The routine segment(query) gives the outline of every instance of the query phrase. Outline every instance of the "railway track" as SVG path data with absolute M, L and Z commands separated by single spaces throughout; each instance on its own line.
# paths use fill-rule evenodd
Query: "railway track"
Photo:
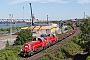
M 70 42 L 72 37 L 79 34 L 81 32 L 79 28 L 77 28 L 77 31 L 72 35 L 64 39 L 67 40 L 62 44 L 58 44 L 58 43 L 48 48 L 47 47 L 47 52 L 48 50 L 53 51 L 59 47 L 63 47 L 65 45 L 69 42 Z M 44 52 L 42 51 L 30 57 L 25 58 L 21 57 L 20 56 L 20 60 L 38 60 L 47 53 Z

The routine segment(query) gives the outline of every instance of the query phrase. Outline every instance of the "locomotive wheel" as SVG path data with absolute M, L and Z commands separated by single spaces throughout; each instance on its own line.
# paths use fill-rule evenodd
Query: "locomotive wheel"
M 23 56 L 23 52 L 20 52 L 20 56 Z
M 34 53 L 32 50 L 30 53 L 31 56 L 35 54 Z
M 44 46 L 43 49 L 46 49 L 46 46 Z
M 26 57 L 26 53 L 24 53 L 23 56 Z
M 53 46 L 56 42 L 55 40 L 53 43 Z
M 57 43 L 59 41 L 57 40 L 54 42 Z
M 28 56 L 31 56 L 29 51 Z
M 49 48 L 51 45 L 49 41 L 48 46 Z
M 51 45 L 54 45 L 54 41 L 53 41 Z
M 34 52 L 32 51 L 30 52 L 28 52 L 28 56 L 30 56 L 34 55 Z
M 36 52 L 40 52 L 42 49 L 43 51 L 43 47 L 40 47 L 36 50 L 39 50 Z
M 45 50 L 47 47 L 48 46 L 45 46 Z
M 49 41 L 46 46 L 46 48 L 49 48 L 51 45 Z
M 57 42 L 55 40 L 54 40 L 51 45 L 53 45 Z
M 48 48 L 48 43 L 45 47 L 45 49 Z

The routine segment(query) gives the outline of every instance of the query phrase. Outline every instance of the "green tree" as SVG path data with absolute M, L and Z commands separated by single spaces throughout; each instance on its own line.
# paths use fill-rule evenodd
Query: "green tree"
M 16 38 L 15 45 L 22 45 L 27 42 L 31 41 L 33 39 L 32 32 L 30 30 L 26 29 L 27 30 L 21 30 Z
M 82 25 L 81 23 L 80 28 L 82 32 L 80 37 L 83 44 L 84 48 L 88 49 L 90 46 L 89 42 L 90 44 L 90 17 L 88 18 L 83 20 Z

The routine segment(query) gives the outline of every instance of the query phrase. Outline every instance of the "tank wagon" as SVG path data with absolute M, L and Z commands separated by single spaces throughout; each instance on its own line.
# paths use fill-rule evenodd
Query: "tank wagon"
M 68 37 L 73 34 L 77 31 L 76 25 L 72 25 L 72 30 L 64 34 L 62 34 L 62 35 L 58 37 L 54 34 L 50 34 L 47 36 L 43 35 L 45 36 L 43 37 L 34 38 L 33 41 L 29 42 L 24 44 L 21 50 L 20 55 L 23 56 L 31 56 L 42 50 L 47 48 L 60 41 Z

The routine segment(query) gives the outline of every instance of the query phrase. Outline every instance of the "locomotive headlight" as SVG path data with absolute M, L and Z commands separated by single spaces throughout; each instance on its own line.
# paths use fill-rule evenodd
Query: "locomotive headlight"
M 25 48 L 28 48 L 28 46 L 25 46 Z
M 22 52 L 22 49 L 21 50 Z

